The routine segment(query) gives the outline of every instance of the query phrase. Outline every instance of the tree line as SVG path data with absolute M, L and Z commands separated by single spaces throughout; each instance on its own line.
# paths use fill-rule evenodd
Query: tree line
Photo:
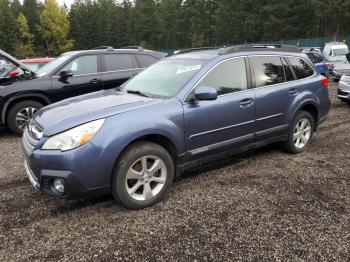
M 37 0 L 23 0 L 23 4 L 18 0 L 0 0 L 0 48 L 18 57 L 43 56 L 56 56 L 68 50 L 77 49 L 88 49 L 103 45 L 117 47 L 132 45 L 138 45 L 153 49 L 177 49 L 189 47 L 210 46 L 255 42 L 264 42 L 287 39 L 312 38 L 350 34 L 350 1 L 336 0 L 219 0 L 76 0 L 69 9 L 65 6 L 60 7 L 55 0 L 45 0 L 44 4 Z

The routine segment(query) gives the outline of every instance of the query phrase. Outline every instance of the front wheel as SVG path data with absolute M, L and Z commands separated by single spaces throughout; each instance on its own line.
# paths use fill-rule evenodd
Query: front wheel
M 166 196 L 173 181 L 174 175 L 174 165 L 173 160 L 167 150 L 157 144 L 148 142 L 140 142 L 133 145 L 124 152 L 118 162 L 114 171 L 111 188 L 112 188 L 112 194 L 116 200 L 128 208 L 137 209 L 141 209 L 155 204 L 161 201 Z
M 43 107 L 43 106 L 40 102 L 30 100 L 26 100 L 15 104 L 10 109 L 7 116 L 7 125 L 12 132 L 17 135 L 22 135 L 24 129 L 33 117 L 34 113 L 38 112 L 37 111 Z
M 294 154 L 300 153 L 304 151 L 308 145 L 313 135 L 314 128 L 315 126 L 315 122 L 311 114 L 305 111 L 300 111 L 295 117 L 294 119 L 288 135 L 288 139 L 285 143 L 284 146 L 287 152 Z

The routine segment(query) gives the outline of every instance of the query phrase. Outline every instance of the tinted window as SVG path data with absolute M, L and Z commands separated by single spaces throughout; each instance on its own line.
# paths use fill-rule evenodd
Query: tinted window
M 225 61 L 221 63 L 215 67 L 206 75 L 204 79 L 200 81 L 197 85 L 197 87 L 204 86 L 212 87 L 217 89 L 218 95 L 241 91 L 247 89 L 247 79 L 245 62 L 244 58 L 235 58 L 237 59 L 232 59 Z
M 276 56 L 258 56 L 254 57 L 249 58 L 252 62 L 253 69 L 255 76 L 256 83 L 256 87 L 258 87 L 275 84 L 281 83 L 285 81 L 283 68 L 282 63 L 280 57 Z
M 294 76 L 289 65 L 288 64 L 285 58 L 283 58 L 282 61 L 283 61 L 283 65 L 285 74 L 285 77 L 286 81 L 291 81 L 295 80 L 294 77 Z
M 138 58 L 141 64 L 141 67 L 147 67 L 157 62 L 159 60 L 151 56 L 147 55 L 137 55 Z
M 93 55 L 90 55 L 86 56 L 81 56 L 75 59 L 70 62 L 59 71 L 72 70 L 74 74 L 75 75 L 98 73 L 97 64 L 97 56 Z
M 133 59 L 132 55 L 128 54 L 112 54 L 108 55 L 103 56 L 105 57 L 106 67 L 107 71 L 114 71 L 132 69 L 137 67 L 135 65 L 134 67 Z
M 311 61 L 313 64 L 314 62 L 314 64 L 323 62 L 324 59 L 323 59 L 322 55 L 321 55 L 317 53 L 307 53 L 307 55 Z
M 303 59 L 294 57 L 288 57 L 289 61 L 298 79 L 300 79 L 308 77 L 314 74 L 314 71 Z

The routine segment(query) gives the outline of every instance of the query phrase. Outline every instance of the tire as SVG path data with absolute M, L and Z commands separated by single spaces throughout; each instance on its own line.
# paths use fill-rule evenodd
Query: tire
M 174 179 L 174 162 L 167 150 L 157 144 L 149 142 L 139 142 L 130 146 L 122 155 L 117 163 L 113 173 L 111 189 L 112 194 L 116 201 L 128 208 L 135 209 L 142 209 L 158 203 L 166 196 Z M 155 166 L 157 160 L 160 160 L 154 170 L 159 170 L 153 173 L 151 168 Z
M 301 111 L 296 114 L 296 115 L 293 120 L 290 130 L 289 129 L 288 139 L 284 144 L 284 148 L 287 152 L 293 154 L 303 153 L 309 144 L 313 136 L 315 125 L 315 121 L 311 114 L 305 111 Z M 299 133 L 297 129 L 302 127 L 302 125 L 300 125 L 304 119 L 306 121 L 302 123 L 309 123 L 307 124 L 309 128 L 310 129 L 302 129 Z M 299 134 L 303 134 L 302 138 Z M 305 131 L 308 130 L 308 132 Z
M 27 121 L 25 124 L 25 120 L 21 121 L 20 123 L 24 123 L 21 127 L 21 125 L 16 120 L 17 115 L 22 111 L 28 113 L 28 117 L 27 120 L 29 121 L 32 117 L 35 112 L 43 107 L 44 107 L 44 105 L 36 101 L 30 100 L 25 100 L 27 101 L 22 101 L 15 104 L 9 109 L 7 116 L 7 125 L 10 130 L 15 134 L 18 135 L 22 135 L 24 128 L 27 123 Z M 31 109 L 27 112 L 26 109 Z M 24 116 L 22 116 L 22 119 L 24 119 Z

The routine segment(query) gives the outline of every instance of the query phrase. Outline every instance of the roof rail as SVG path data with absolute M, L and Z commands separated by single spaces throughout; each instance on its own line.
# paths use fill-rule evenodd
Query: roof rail
M 100 50 L 107 49 L 108 51 L 112 51 L 115 49 L 113 47 L 109 46 L 101 46 L 97 47 L 94 47 L 93 50 Z
M 279 51 L 296 52 L 300 53 L 300 49 L 298 46 L 294 45 L 290 45 L 270 44 L 248 44 L 244 45 L 240 45 L 223 48 L 221 48 L 219 54 L 222 55 L 238 52 L 249 51 L 263 50 L 266 51 Z
M 191 48 L 180 50 L 175 53 L 176 55 L 178 54 L 182 54 L 186 53 L 199 51 L 212 50 L 219 49 L 219 47 L 199 47 L 195 48 Z
M 126 46 L 124 47 L 119 48 L 122 49 L 135 49 L 141 51 L 145 50 L 144 49 L 143 47 L 139 46 Z

